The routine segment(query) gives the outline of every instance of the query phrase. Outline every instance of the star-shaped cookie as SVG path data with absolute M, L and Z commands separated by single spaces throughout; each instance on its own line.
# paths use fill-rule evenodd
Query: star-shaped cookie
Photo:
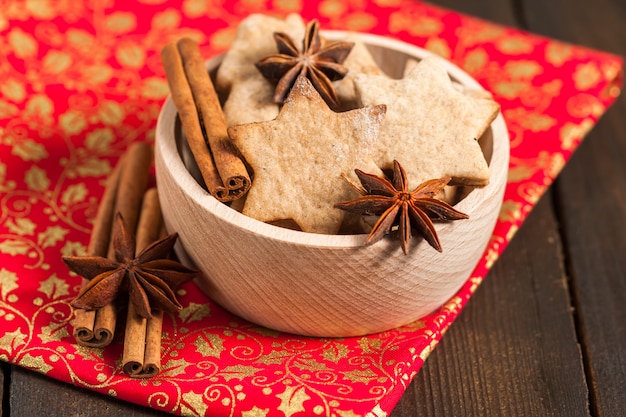
M 489 182 L 489 169 L 477 140 L 486 131 L 499 112 L 499 105 L 493 100 L 464 94 L 454 87 L 440 58 L 430 57 L 421 61 L 403 79 L 397 80 L 383 76 L 360 74 L 354 77 L 355 87 L 362 106 L 387 103 L 387 113 L 379 135 L 378 148 L 374 160 L 382 168 L 392 167 L 393 159 L 398 160 L 406 170 L 410 186 L 413 188 L 427 180 L 449 176 L 453 178 L 451 184 L 460 185 L 483 186 Z
M 344 212 L 333 207 L 336 203 L 355 197 L 355 191 L 342 176 L 347 176 L 355 181 L 354 169 L 358 168 L 368 172 L 379 171 L 370 157 L 376 148 L 378 132 L 385 114 L 386 105 L 368 106 L 360 109 L 339 113 L 332 111 L 305 77 L 299 77 L 275 120 L 229 127 L 228 133 L 254 171 L 254 178 L 243 209 L 244 214 L 262 221 L 274 221 L 284 219 L 292 219 L 306 232 L 334 234 L 339 231 Z

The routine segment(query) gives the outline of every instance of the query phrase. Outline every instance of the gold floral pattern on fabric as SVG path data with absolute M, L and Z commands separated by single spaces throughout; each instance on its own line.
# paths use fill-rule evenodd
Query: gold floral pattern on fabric
M 423 363 L 475 291 L 534 206 L 585 136 L 621 91 L 622 61 L 614 56 L 530 34 L 411 0 L 339 1 L 274 0 L 263 2 L 248 0 L 148 0 L 93 2 L 8 0 L 0 17 L 0 194 L 0 359 L 75 385 L 179 415 L 257 416 L 306 414 L 331 417 L 388 415 Z M 156 118 L 169 91 L 158 53 L 163 45 L 184 36 L 197 40 L 206 58 L 224 51 L 233 40 L 238 22 L 251 12 L 282 16 L 298 11 L 307 19 L 318 18 L 324 28 L 362 31 L 387 35 L 428 49 L 451 60 L 479 81 L 501 105 L 511 139 L 511 159 L 507 189 L 496 229 L 481 261 L 458 293 L 439 309 L 415 323 L 375 335 L 340 339 L 304 338 L 265 329 L 238 319 L 208 300 L 192 282 L 182 286 L 177 293 L 184 309 L 163 319 L 162 370 L 155 379 L 129 380 L 121 370 L 122 345 L 117 342 L 102 350 L 77 346 L 71 334 L 73 314 L 69 303 L 79 291 L 82 279 L 66 271 L 60 255 L 83 255 L 106 177 L 121 155 L 133 141 L 153 141 Z

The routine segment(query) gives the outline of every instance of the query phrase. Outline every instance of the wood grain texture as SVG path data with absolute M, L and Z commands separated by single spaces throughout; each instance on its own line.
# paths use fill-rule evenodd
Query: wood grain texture
M 587 416 L 587 388 L 573 320 L 571 314 L 572 309 L 562 262 L 562 248 L 558 232 L 558 226 L 552 212 L 550 196 L 546 196 L 538 204 L 470 302 L 446 335 L 394 411 L 392 417 L 427 416 L 561 416 L 566 417 Z
M 7 363 L 2 362 L 0 365 L 0 417 L 9 415 L 9 396 L 5 394 L 9 388 L 9 383 L 8 378 L 10 374 L 9 367 Z
M 84 417 L 99 416 L 150 417 L 165 417 L 169 414 L 121 401 L 115 398 L 72 386 L 49 378 L 42 375 L 13 365 L 11 369 L 10 404 L 10 413 L 6 416 L 50 417 Z
M 155 165 L 163 215 L 169 230 L 176 230 L 187 255 L 205 275 L 199 282 L 204 291 L 222 306 L 239 316 L 272 329 L 309 336 L 336 337 L 354 336 L 383 331 L 413 322 L 434 310 L 450 298 L 466 280 L 482 255 L 492 233 L 500 208 L 507 176 L 509 153 L 508 134 L 501 114 L 493 123 L 485 139 L 493 144 L 489 185 L 475 190 L 455 207 L 470 216 L 468 220 L 435 224 L 444 251 L 440 254 L 423 242 L 412 242 L 410 255 L 403 255 L 397 241 L 386 239 L 373 245 L 363 246 L 364 235 L 326 235 L 300 232 L 269 225 L 245 216 L 218 202 L 193 179 L 182 162 L 175 140 L 184 141 L 175 135 L 175 108 L 169 101 L 158 119 L 155 148 Z M 369 35 L 361 38 L 377 52 L 388 49 L 384 63 L 391 68 L 403 68 L 408 57 L 419 59 L 431 54 L 422 49 L 385 38 Z M 468 87 L 479 88 L 477 83 L 457 67 L 441 61 L 453 78 Z
M 563 171 L 556 184 L 559 212 L 563 225 L 564 238 L 567 243 L 569 269 L 572 289 L 577 307 L 576 313 L 590 385 L 592 416 L 623 416 L 626 409 L 626 310 L 626 184 L 626 124 L 623 117 L 626 112 L 626 98 L 624 94 L 594 128 Z M 626 54 L 626 3 L 616 0 L 604 0 L 575 7 L 563 0 L 552 1 L 547 9 L 544 2 L 528 0 L 525 4 L 531 29 L 544 34 L 620 54 Z M 582 27 L 595 29 L 582 31 Z M 612 30 L 599 30 L 608 27 Z

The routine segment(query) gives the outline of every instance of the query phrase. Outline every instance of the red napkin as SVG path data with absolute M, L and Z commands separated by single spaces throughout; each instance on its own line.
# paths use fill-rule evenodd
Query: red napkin
M 41 372 L 50 377 L 172 413 L 193 416 L 267 415 L 380 416 L 390 412 L 445 330 L 452 323 L 535 204 L 583 138 L 620 92 L 622 61 L 616 56 L 536 36 L 414 1 L 340 3 L 342 7 L 326 7 L 327 2 L 308 2 L 299 9 L 300 2 L 271 2 L 273 9 L 266 9 L 266 2 L 229 1 L 226 9 L 214 2 L 190 1 L 112 1 L 106 2 L 52 3 L 30 8 L 31 3 L 12 2 L 0 19 L 0 156 L 0 359 Z M 80 277 L 70 275 L 60 256 L 85 253 L 93 217 L 103 189 L 103 180 L 131 142 L 152 140 L 158 111 L 168 92 L 159 56 L 161 46 L 184 35 L 198 39 L 206 57 L 223 51 L 232 39 L 237 23 L 252 11 L 282 15 L 299 11 L 306 19 L 319 18 L 322 28 L 356 30 L 394 37 L 442 54 L 476 78 L 499 101 L 511 135 L 511 164 L 503 209 L 488 249 L 463 288 L 439 310 L 412 325 L 369 336 L 343 339 L 315 339 L 273 332 L 238 319 L 209 301 L 191 282 L 182 287 L 182 312 L 165 316 L 162 358 L 163 368 L 159 375 L 149 380 L 131 380 L 121 372 L 121 339 L 102 350 L 77 347 L 72 336 L 72 311 L 68 304 L 80 288 Z

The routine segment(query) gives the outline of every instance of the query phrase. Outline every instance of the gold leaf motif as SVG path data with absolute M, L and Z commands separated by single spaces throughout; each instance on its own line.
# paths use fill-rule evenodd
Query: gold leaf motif
M 218 50 L 226 50 L 232 43 L 235 38 L 236 34 L 235 29 L 231 27 L 221 29 L 212 34 L 210 38 L 210 44 L 214 46 Z
M 42 94 L 38 94 L 30 97 L 27 103 L 24 111 L 25 115 L 33 117 L 44 117 L 48 118 L 52 116 L 54 112 L 54 102 L 47 96 Z
M 82 243 L 78 242 L 66 241 L 65 245 L 62 247 L 60 252 L 62 256 L 83 256 L 87 255 L 87 248 Z
M 178 314 L 180 318 L 183 322 L 188 323 L 201 320 L 205 318 L 211 316 L 210 308 L 208 304 L 200 304 L 192 302 L 187 306 L 180 310 Z
M 72 59 L 70 55 L 64 52 L 52 50 L 47 53 L 44 57 L 42 63 L 42 72 L 50 74 L 59 74 L 67 70 L 72 64 Z
M 524 108 L 519 108 L 511 109 L 504 112 L 505 117 L 507 117 L 511 120 L 516 120 L 520 126 L 534 132 L 544 131 L 549 129 L 557 124 L 556 120 L 548 115 L 535 113 Z
M 343 376 L 350 381 L 356 383 L 358 382 L 366 384 L 378 378 L 378 374 L 372 370 L 368 368 L 364 369 L 355 369 L 348 371 L 342 372 Z
M 571 58 L 573 53 L 573 49 L 571 45 L 566 44 L 562 42 L 552 41 L 547 45 L 545 53 L 546 60 L 550 63 L 557 67 L 561 66 Z
M 437 38 L 433 38 L 428 41 L 425 46 L 426 49 L 438 55 L 447 59 L 450 59 L 452 52 L 446 40 Z
M 68 172 L 68 176 L 73 177 L 77 175 L 80 177 L 86 177 L 91 176 L 95 177 L 102 176 L 108 174 L 111 170 L 111 166 L 107 160 L 102 160 L 95 158 L 88 158 L 81 160 L 79 165 L 74 168 L 74 172 Z
M 505 37 L 499 40 L 496 45 L 500 51 L 506 54 L 510 54 L 514 55 L 530 53 L 534 49 L 533 45 L 527 38 L 520 35 L 521 36 L 513 36 Z
M 358 344 L 364 354 L 375 353 L 381 350 L 382 345 L 383 341 L 380 339 L 374 339 L 363 337 L 359 339 Z
M 179 27 L 182 17 L 179 11 L 174 9 L 169 9 L 162 12 L 155 14 L 152 20 L 152 29 L 175 29 Z M 204 2 L 201 3 L 204 4 Z
M 501 210 L 499 216 L 499 220 L 503 222 L 512 222 L 518 220 L 521 216 L 521 209 L 522 205 L 520 202 L 511 200 L 505 200 L 502 205 Z
M 586 90 L 591 88 L 597 85 L 602 79 L 602 74 L 596 63 L 592 62 L 577 65 L 573 77 L 574 82 L 577 89 L 582 90 Z
M 74 110 L 70 110 L 59 116 L 59 124 L 64 133 L 68 135 L 76 135 L 80 133 L 87 127 L 87 123 L 83 114 L 84 113 Z
M 352 12 L 345 20 L 345 25 L 346 29 L 350 31 L 363 32 L 367 31 L 376 25 L 377 21 L 375 16 L 367 13 Z
M 0 100 L 0 118 L 5 119 L 9 119 L 15 116 L 19 113 L 19 108 L 13 104 Z
M 50 299 L 54 300 L 69 294 L 69 284 L 65 281 L 61 279 L 55 274 L 52 274 L 49 278 L 45 280 L 40 282 L 39 286 L 38 291 L 46 295 Z
M 15 188 L 15 182 L 13 181 L 8 181 L 6 177 L 7 171 L 7 167 L 5 163 L 0 162 L 0 191 L 9 191 Z
M 215 334 L 207 334 L 198 337 L 194 343 L 197 351 L 206 357 L 211 357 L 220 358 L 221 354 L 224 350 L 223 341 L 219 335 Z
M 389 18 L 389 29 L 391 33 L 398 33 L 402 31 L 405 31 L 414 36 L 427 37 L 433 37 L 441 33 L 444 27 L 441 21 L 432 17 L 418 15 L 407 13 L 404 11 L 398 11 L 391 14 Z
M 338 18 L 342 16 L 347 10 L 347 6 L 344 1 L 336 0 L 327 0 L 320 3 L 319 6 L 318 13 L 322 16 L 333 18 Z
M 118 62 L 123 66 L 135 69 L 141 68 L 144 64 L 145 60 L 145 52 L 140 46 L 133 42 L 123 42 L 117 47 L 115 52 L 115 56 Z
M 245 411 L 242 411 L 241 417 L 267 417 L 270 410 L 269 408 L 265 409 L 258 408 L 257 406 L 253 406 L 253 408 L 249 410 Z
M 3 350 L 7 350 L 10 354 L 16 352 L 18 347 L 26 344 L 27 335 L 19 329 L 12 332 L 7 332 L 2 336 L 0 338 L 0 346 Z
M 84 183 L 80 183 L 78 184 L 70 185 L 63 193 L 61 196 L 61 203 L 65 205 L 70 205 L 78 203 L 84 201 L 86 196 L 88 195 L 88 191 Z
M 536 168 L 532 165 L 527 166 L 521 165 L 522 166 L 510 167 L 508 174 L 508 182 L 520 182 L 529 178 L 536 172 Z
M 283 363 L 289 356 L 288 352 L 282 351 L 274 350 L 269 353 L 262 356 L 256 362 L 263 364 L 272 365 Z
M 340 410 L 336 410 L 337 415 L 340 417 L 358 417 L 362 416 L 360 414 L 356 414 L 351 410 L 346 411 Z
M 122 107 L 119 103 L 112 101 L 104 101 L 101 105 L 98 112 L 100 119 L 103 123 L 116 126 L 120 124 L 123 120 L 125 116 L 125 113 Z
M 181 410 L 183 415 L 202 417 L 206 415 L 208 409 L 208 405 L 204 402 L 203 395 L 195 393 L 191 391 L 182 394 L 182 399 L 184 402 L 181 406 Z
M 190 18 L 195 18 L 200 17 L 206 13 L 208 9 L 208 2 L 204 0 L 184 0 L 182 6 L 182 10 L 184 15 Z
M 586 134 L 591 130 L 594 124 L 593 120 L 589 119 L 585 119 L 579 124 L 568 122 L 559 130 L 560 136 L 561 146 L 566 150 L 573 150 Z
M 18 282 L 17 284 L 18 278 L 15 273 L 4 268 L 0 268 L 0 294 L 5 301 L 9 293 L 19 287 Z
M 27 139 L 14 143 L 11 153 L 16 156 L 20 157 L 23 161 L 40 161 L 40 160 L 48 157 L 48 153 L 43 145 L 31 139 Z
M 166 80 L 156 77 L 148 77 L 144 79 L 141 88 L 141 95 L 146 98 L 154 100 L 160 100 L 165 98 L 169 93 L 169 88 Z
M 113 70 L 110 66 L 104 65 L 92 65 L 85 67 L 82 71 L 85 79 L 88 79 L 92 85 L 101 84 L 107 83 L 111 78 L 113 74 Z
M 22 255 L 27 254 L 30 249 L 30 245 L 26 242 L 20 240 L 8 239 L 4 239 L 0 244 L 0 252 L 11 256 Z
M 338 363 L 340 359 L 346 358 L 349 352 L 347 346 L 343 344 L 332 344 L 325 349 L 322 355 L 325 360 L 335 363 Z
M 290 417 L 294 414 L 306 411 L 303 405 L 304 402 L 310 399 L 310 396 L 306 394 L 304 387 L 300 387 L 286 386 L 284 393 L 282 393 L 275 396 L 281 400 L 281 402 L 277 409 L 283 412 L 286 417 Z
M 458 29 L 458 36 L 465 46 L 474 46 L 486 43 L 491 43 L 491 41 L 505 37 L 504 31 L 506 30 L 501 25 L 491 24 L 484 21 L 474 20 L 469 20 L 467 23 Z
M 508 99 L 512 99 L 518 97 L 524 90 L 528 89 L 528 83 L 519 81 L 501 81 L 493 86 L 493 92 L 503 97 Z
M 317 371 L 326 370 L 329 368 L 322 362 L 319 362 L 314 359 L 304 359 L 302 358 L 294 362 L 294 367 L 300 370 L 313 372 Z
M 474 74 L 478 72 L 486 66 L 489 60 L 487 52 L 483 48 L 478 48 L 466 54 L 463 64 L 463 68 L 470 74 Z
M 165 376 L 173 376 L 184 375 L 186 367 L 191 366 L 189 362 L 182 358 L 180 359 L 174 359 L 168 360 L 162 368 L 160 375 Z
M 25 235 L 32 235 L 36 227 L 36 224 L 28 218 L 18 218 L 14 220 L 8 219 L 5 225 L 9 231 L 18 235 L 24 236 Z
M 540 151 L 536 161 L 537 166 L 544 170 L 547 176 L 551 178 L 555 178 L 560 172 L 565 165 L 565 160 L 563 154 L 557 153 L 552 154 L 547 151 Z
M 68 46 L 76 49 L 82 52 L 93 50 L 96 42 L 94 36 L 88 32 L 80 29 L 68 28 L 66 35 L 66 41 Z
M 104 154 L 109 148 L 114 139 L 114 135 L 113 131 L 109 128 L 101 128 L 93 130 L 86 135 L 85 143 L 85 147 L 91 152 L 96 152 L 102 154 Z
M 386 417 L 388 416 L 387 412 L 386 412 L 383 410 L 382 409 L 378 403 L 372 410 L 372 411 L 367 413 L 365 417 Z
M 42 20 L 48 20 L 52 19 L 57 16 L 54 2 L 37 0 L 27 0 L 23 3 L 25 4 L 26 12 L 35 18 Z
M 598 117 L 604 112 L 604 107 L 601 101 L 594 95 L 583 93 L 582 93 L 571 96 L 567 101 L 566 108 L 569 114 L 577 118 L 583 118 L 591 116 Z
M 289 12 L 298 12 L 302 10 L 302 0 L 273 0 L 273 7 L 277 9 L 277 10 L 281 10 Z M 252 0 L 250 1 L 256 1 Z
M 46 171 L 40 168 L 34 166 L 27 170 L 24 176 L 24 180 L 30 190 L 38 192 L 41 192 L 47 189 L 50 185 L 50 180 L 48 179 Z
M 105 22 L 105 28 L 113 34 L 122 34 L 127 33 L 136 29 L 136 17 L 134 14 L 127 12 L 116 12 L 106 17 Z
M 34 356 L 28 353 L 27 352 L 18 362 L 18 364 L 25 367 L 36 370 L 44 374 L 46 374 L 53 369 L 53 366 L 48 364 L 43 358 L 43 356 Z
M 59 226 L 49 226 L 45 231 L 38 234 L 38 243 L 42 249 L 55 246 L 59 241 L 63 240 L 66 235 L 69 231 L 66 229 Z
M 403 4 L 403 0 L 374 0 L 373 3 L 381 7 L 398 7 Z
M 8 35 L 8 39 L 10 46 L 11 46 L 16 57 L 22 59 L 27 59 L 36 58 L 38 51 L 38 43 L 30 34 L 25 32 L 18 28 L 12 30 Z
M 24 84 L 16 80 L 9 78 L 3 82 L 0 86 L 0 95 L 14 102 L 22 102 L 26 97 L 26 90 Z
M 48 325 L 41 327 L 41 332 L 37 336 L 42 342 L 44 344 L 51 342 L 57 342 L 61 340 L 70 336 L 67 327 L 65 323 L 59 323 L 53 322 Z
M 222 368 L 218 375 L 222 377 L 227 381 L 229 381 L 233 379 L 237 379 L 241 380 L 247 377 L 250 377 L 256 374 L 260 369 L 252 366 L 240 365 L 230 365 Z
M 543 73 L 543 68 L 537 62 L 526 60 L 521 60 L 517 61 L 510 61 L 505 64 L 504 69 L 506 73 L 510 78 L 515 79 L 520 79 L 529 80 L 542 73 Z

